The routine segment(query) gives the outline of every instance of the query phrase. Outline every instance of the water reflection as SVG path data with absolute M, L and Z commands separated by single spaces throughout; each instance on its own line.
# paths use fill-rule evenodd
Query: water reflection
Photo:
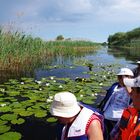
M 100 64 L 100 65 L 113 64 L 119 64 L 121 68 L 122 67 L 128 67 L 132 69 L 136 66 L 132 63 L 134 62 L 130 60 L 128 61 L 122 54 L 120 57 L 116 57 L 112 52 L 111 54 L 109 50 L 108 52 L 108 47 L 103 47 L 103 48 L 97 51 L 96 53 L 92 54 L 86 54 L 85 56 L 75 57 L 57 57 L 53 59 L 52 64 L 54 65 L 58 65 L 69 66 L 74 65 L 74 61 L 79 59 L 80 60 L 87 60 L 94 65 L 94 69 L 96 72 L 96 66 Z M 40 79 L 44 77 L 52 76 L 61 77 L 68 77 L 74 79 L 77 77 L 86 77 L 90 76 L 87 74 L 83 74 L 83 72 L 85 72 L 89 71 L 88 67 L 79 67 L 81 66 L 71 69 L 70 67 L 66 67 L 54 69 L 48 70 L 40 68 L 35 70 L 35 78 L 39 80 Z
M 123 48 L 119 49 L 121 48 L 112 49 L 108 49 L 108 54 L 110 54 L 117 58 L 126 58 L 124 59 L 132 61 L 136 62 L 140 57 L 140 47 L 128 48 L 121 47 Z

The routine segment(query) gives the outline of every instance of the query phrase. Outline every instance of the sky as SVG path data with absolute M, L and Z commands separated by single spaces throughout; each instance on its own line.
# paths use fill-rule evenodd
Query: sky
M 62 35 L 66 38 L 79 39 L 83 39 L 90 40 L 96 42 L 103 42 L 107 41 L 108 36 L 113 34 L 117 32 L 125 32 L 130 31 L 136 28 L 140 27 L 140 0 L 0 0 L 0 25 L 6 30 L 10 29 L 11 30 L 17 30 L 26 34 L 30 34 L 34 37 L 39 37 L 45 40 L 51 40 L 55 39 L 58 35 Z

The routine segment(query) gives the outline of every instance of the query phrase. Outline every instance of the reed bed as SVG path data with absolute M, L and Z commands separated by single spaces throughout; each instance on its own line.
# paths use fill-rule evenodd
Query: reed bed
M 88 41 L 43 41 L 42 39 L 38 38 L 33 38 L 32 36 L 23 34 L 18 32 L 13 33 L 9 32 L 3 32 L 0 28 L 0 70 L 6 70 L 19 71 L 29 69 L 33 67 L 36 67 L 44 58 L 46 61 L 49 60 L 49 59 L 58 55 L 78 55 L 79 53 L 92 52 L 96 50 L 99 44 Z

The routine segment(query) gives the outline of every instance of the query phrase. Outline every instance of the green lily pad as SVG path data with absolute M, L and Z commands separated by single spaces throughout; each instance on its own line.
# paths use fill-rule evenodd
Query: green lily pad
M 20 118 L 18 119 L 12 120 L 11 123 L 14 124 L 22 124 L 26 121 L 24 119 Z
M 51 117 L 46 120 L 46 121 L 50 123 L 56 122 L 58 120 L 54 117 Z
M 33 112 L 24 110 L 18 113 L 20 114 L 18 115 L 26 117 L 26 116 L 30 116 L 34 113 Z
M 5 121 L 0 119 L 0 125 L 3 125 L 8 123 L 8 121 Z
M 3 133 L 4 133 L 10 130 L 10 126 L 4 125 L 0 125 L 0 134 Z
M 20 92 L 18 91 L 6 91 L 6 92 L 9 96 L 13 96 L 20 95 Z
M 21 134 L 17 132 L 8 132 L 6 133 L 5 133 L 1 135 L 0 136 L 0 140 L 20 140 L 21 138 Z
M 10 105 L 12 108 L 21 108 L 22 106 L 23 105 L 18 102 L 15 102 Z
M 20 82 L 18 80 L 14 79 L 9 79 L 9 82 L 12 84 L 18 84 Z
M 93 104 L 94 103 L 93 99 L 86 99 L 86 98 L 82 100 L 83 103 L 88 104 Z
M 46 117 L 47 116 L 47 112 L 42 110 L 38 110 L 40 111 L 35 111 L 35 117 L 39 118 Z
M 28 78 L 24 77 L 22 78 L 21 79 L 21 80 L 27 83 L 32 82 L 35 80 L 32 78 Z
M 0 107 L 0 112 L 10 112 L 12 109 L 8 106 L 3 106 L 5 107 Z
M 4 120 L 10 121 L 16 119 L 17 117 L 17 115 L 15 114 L 5 114 L 1 116 L 1 119 Z

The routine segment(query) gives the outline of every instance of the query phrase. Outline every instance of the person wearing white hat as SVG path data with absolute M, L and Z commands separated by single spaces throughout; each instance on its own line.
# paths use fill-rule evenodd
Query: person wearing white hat
M 50 113 L 54 116 L 62 123 L 65 125 L 62 131 L 61 140 L 99 140 L 103 140 L 102 125 L 102 119 L 100 118 L 101 116 L 99 113 L 95 112 L 92 110 L 85 107 L 78 103 L 76 98 L 75 95 L 69 92 L 59 92 L 61 93 L 57 93 L 54 97 L 54 99 L 51 106 Z
M 140 59 L 136 62 L 137 66 L 134 70 L 133 68 L 134 77 L 136 77 L 140 75 Z
M 125 86 L 131 88 L 131 96 L 133 105 L 130 106 L 126 108 L 123 112 L 122 116 L 120 120 L 113 130 L 112 131 L 110 135 L 112 140 L 139 140 L 140 138 L 140 76 L 137 77 L 132 79 L 124 78 L 124 82 Z
M 105 97 L 101 103 L 100 107 L 105 119 L 104 120 L 106 131 L 104 138 L 108 139 L 110 138 L 107 138 L 108 134 L 110 133 L 114 126 L 121 117 L 121 116 L 123 112 L 124 108 L 128 107 L 131 101 L 129 94 L 125 87 L 123 82 L 123 78 L 128 77 L 128 78 L 132 78 L 134 76 L 132 71 L 128 68 L 121 68 L 119 72 L 116 74 L 118 79 L 118 82 L 114 83 L 109 89 Z

